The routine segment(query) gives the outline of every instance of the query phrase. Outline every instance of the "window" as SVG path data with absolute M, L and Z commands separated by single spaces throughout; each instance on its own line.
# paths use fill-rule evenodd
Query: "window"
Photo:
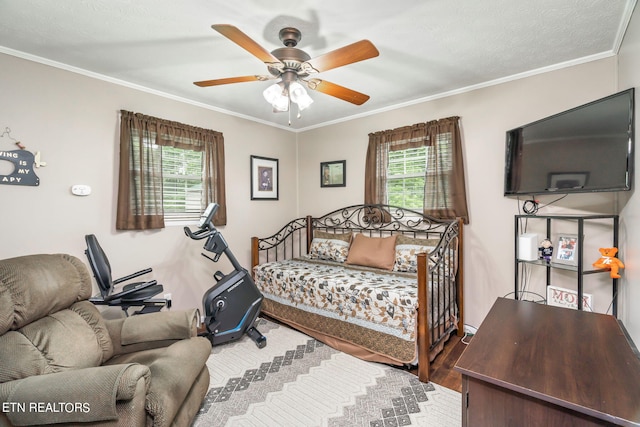
M 365 204 L 387 204 L 420 211 L 438 218 L 450 218 L 461 217 L 468 224 L 465 183 L 458 121 L 458 117 L 448 118 L 369 134 L 369 141 L 365 169 Z
M 421 210 L 424 205 L 424 192 L 426 165 L 426 147 L 414 148 L 394 151 L 390 152 L 388 157 L 386 186 L 387 198 L 387 203 L 394 206 Z
M 162 214 L 165 220 L 186 220 L 199 218 L 202 211 L 203 199 L 203 160 L 202 152 L 154 144 L 147 139 L 144 143 L 152 154 L 148 158 L 157 158 L 155 162 L 157 166 L 154 174 L 161 179 L 162 197 Z M 145 179 L 144 184 L 145 202 L 146 210 L 150 212 L 154 210 L 154 203 L 155 197 L 152 196 L 155 191 L 153 181 Z M 139 156 L 135 156 L 133 174 L 136 186 L 141 186 L 144 176 L 141 172 Z M 133 147 L 139 152 L 139 138 L 134 137 Z
M 226 205 L 224 171 L 224 139 L 221 133 L 126 111 L 121 111 L 120 166 L 116 230 L 138 230 L 163 228 L 166 220 L 196 219 L 210 202 L 216 202 L 220 206 L 214 218 L 214 225 L 226 225 Z
M 166 220 L 198 219 L 202 212 L 203 188 L 202 182 L 203 168 L 203 153 L 191 150 L 181 149 L 167 146 L 162 148 L 162 180 L 164 216 Z

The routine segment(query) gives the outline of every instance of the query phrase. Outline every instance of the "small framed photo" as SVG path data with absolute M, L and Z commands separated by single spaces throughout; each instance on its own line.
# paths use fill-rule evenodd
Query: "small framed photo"
M 346 187 L 346 160 L 342 160 L 340 161 L 322 162 L 320 165 L 320 177 L 321 187 Z
M 554 257 L 553 262 L 561 264 L 571 265 L 575 266 L 578 262 L 578 247 L 579 243 L 578 236 L 573 234 L 562 234 L 558 236 L 557 244 Z
M 279 182 L 278 159 L 255 156 L 252 155 L 250 168 L 251 172 L 251 200 L 278 200 Z

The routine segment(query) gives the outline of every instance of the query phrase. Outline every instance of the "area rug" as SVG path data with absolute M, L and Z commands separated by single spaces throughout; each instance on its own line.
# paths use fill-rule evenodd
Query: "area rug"
M 246 336 L 239 340 L 214 347 L 207 364 L 211 377 L 210 388 L 192 426 L 198 427 L 237 426 L 309 427 L 316 426 L 347 427 L 408 426 L 460 427 L 461 423 L 461 394 L 433 383 L 421 383 L 415 375 L 400 369 L 381 364 L 363 361 L 334 349 L 297 331 L 264 319 L 259 319 L 256 326 L 267 338 L 267 346 L 260 349 Z

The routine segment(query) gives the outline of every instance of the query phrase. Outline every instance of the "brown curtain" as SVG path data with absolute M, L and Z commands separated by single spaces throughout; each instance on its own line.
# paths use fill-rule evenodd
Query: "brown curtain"
M 211 202 L 216 201 L 220 206 L 214 218 L 214 225 L 226 225 L 226 207 L 224 159 L 224 139 L 222 133 L 127 111 L 121 110 L 119 189 L 116 225 L 117 230 L 134 230 L 164 228 L 164 214 L 162 204 L 162 167 L 161 146 L 167 146 L 203 152 L 204 165 L 203 170 L 203 210 Z
M 427 167 L 425 179 L 424 213 L 439 218 L 451 218 L 462 217 L 465 223 L 469 223 L 466 195 L 463 159 L 459 126 L 459 116 L 442 119 L 369 134 L 369 141 L 365 169 L 365 204 L 387 204 L 386 185 L 386 172 L 389 152 L 424 146 L 430 147 L 427 151 Z

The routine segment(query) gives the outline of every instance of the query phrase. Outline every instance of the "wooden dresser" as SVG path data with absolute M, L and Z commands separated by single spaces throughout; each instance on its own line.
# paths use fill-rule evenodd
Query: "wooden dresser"
M 454 367 L 462 373 L 463 426 L 478 427 L 523 426 L 607 426 L 611 425 L 640 426 L 640 358 L 618 321 L 612 316 L 499 298 Z

